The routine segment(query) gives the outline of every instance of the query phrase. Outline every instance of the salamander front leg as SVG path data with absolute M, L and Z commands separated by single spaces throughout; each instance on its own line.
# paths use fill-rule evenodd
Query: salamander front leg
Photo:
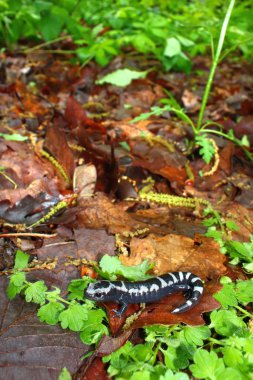
M 127 303 L 122 303 L 121 305 L 120 303 L 120 308 L 119 310 L 113 309 L 113 310 L 115 313 L 114 317 L 119 317 L 120 319 L 125 312 L 126 312 L 128 305 Z

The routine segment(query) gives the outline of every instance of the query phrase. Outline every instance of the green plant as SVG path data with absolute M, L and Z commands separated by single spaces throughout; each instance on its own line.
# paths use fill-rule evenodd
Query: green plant
M 253 273 L 253 236 L 251 236 L 249 242 L 241 242 L 231 239 L 230 232 L 237 231 L 238 227 L 234 221 L 230 220 L 226 220 L 221 217 L 219 213 L 212 208 L 207 207 L 204 212 L 205 217 L 209 217 L 202 222 L 208 228 L 205 236 L 213 238 L 217 242 L 219 243 L 221 252 L 228 255 L 231 259 L 230 263 L 233 265 L 241 264 L 244 269 L 249 273 Z
M 178 380 L 186 380 L 190 378 L 187 374 L 181 371 L 187 370 L 191 377 L 210 380 L 215 380 L 224 378 L 249 379 L 253 370 L 252 357 L 253 337 L 249 326 L 244 322 L 253 316 L 238 304 L 248 305 L 253 299 L 252 289 L 253 285 L 253 280 L 232 282 L 224 277 L 223 282 L 228 283 L 216 296 L 223 308 L 210 314 L 210 324 L 206 326 L 194 327 L 177 325 L 169 326 L 152 326 L 145 328 L 145 343 L 134 346 L 129 342 L 113 353 L 103 358 L 104 362 L 109 363 L 108 373 L 116 379 L 128 379 L 137 380 L 141 379 Z
M 55 54 L 75 54 L 84 64 L 93 59 L 102 66 L 107 65 L 113 57 L 131 47 L 140 54 L 156 56 L 166 70 L 174 69 L 188 72 L 191 68 L 191 57 L 205 53 L 208 48 L 211 34 L 213 41 L 217 36 L 217 26 L 225 6 L 221 0 L 203 2 L 199 0 L 194 0 L 189 4 L 188 0 L 164 2 L 165 1 L 109 0 L 100 1 L 74 0 L 1 0 L 0 5 L 0 42 L 12 50 L 20 40 L 24 44 L 31 42 L 36 45 L 32 47 L 24 47 L 24 51 L 33 51 L 37 49 L 46 49 Z M 251 16 L 252 5 L 249 0 L 245 0 L 236 4 L 233 19 L 233 27 L 229 27 L 225 55 L 229 51 L 238 48 L 247 58 L 251 58 L 253 21 Z M 55 44 L 71 38 L 74 43 L 72 50 L 57 48 Z
M 68 287 L 68 301 L 60 296 L 61 290 L 56 286 L 50 292 L 44 282 L 40 280 L 32 283 L 27 281 L 24 269 L 28 267 L 29 255 L 19 250 L 17 250 L 15 260 L 14 272 L 10 277 L 10 281 L 7 290 L 8 297 L 12 299 L 18 294 L 24 295 L 26 302 L 32 302 L 38 305 L 37 315 L 41 321 L 51 325 L 60 324 L 63 329 L 69 328 L 71 330 L 80 333 L 81 340 L 86 344 L 96 344 L 104 334 L 108 334 L 108 329 L 104 323 L 106 320 L 106 313 L 101 309 L 97 308 L 94 302 L 88 300 L 84 300 L 84 290 L 88 284 L 92 280 L 86 276 L 81 279 L 72 280 Z
M 238 231 L 238 227 L 234 221 L 229 219 L 224 219 L 213 207 L 209 206 L 204 210 L 205 221 L 204 219 L 203 224 L 208 228 L 205 236 L 213 238 L 217 242 L 219 243 L 221 253 L 229 255 L 231 259 L 230 263 L 233 265 L 241 264 L 244 269 L 249 273 L 253 273 L 253 237 L 251 234 L 249 242 L 241 242 L 231 239 L 231 232 Z
M 218 44 L 215 52 L 212 44 L 213 55 L 212 64 L 202 100 L 197 122 L 196 125 L 193 121 L 185 112 L 176 101 L 170 93 L 168 99 L 164 99 L 160 102 L 167 105 L 163 107 L 158 107 L 158 106 L 151 108 L 151 112 L 143 114 L 133 119 L 130 123 L 134 123 L 138 121 L 147 119 L 151 116 L 160 116 L 166 111 L 172 112 L 191 127 L 194 137 L 194 145 L 201 147 L 198 151 L 208 165 L 210 163 L 215 153 L 215 144 L 214 140 L 210 139 L 209 135 L 214 134 L 225 138 L 232 141 L 243 149 L 247 157 L 253 162 L 253 157 L 246 148 L 250 145 L 245 135 L 241 140 L 236 138 L 232 130 L 227 133 L 221 131 L 222 127 L 221 125 L 211 121 L 207 121 L 203 124 L 204 113 L 206 108 L 208 99 L 210 94 L 211 87 L 218 63 L 220 62 L 221 54 L 230 18 L 236 0 L 230 0 L 230 3 L 226 13 L 220 33 Z M 219 128 L 219 130 L 207 128 L 211 126 L 215 126 Z
M 129 341 L 118 350 L 103 358 L 104 362 L 108 363 L 108 373 L 116 379 L 133 379 L 186 380 L 190 377 L 184 372 L 185 370 L 194 377 L 213 380 L 225 378 L 249 379 L 253 370 L 252 359 L 253 336 L 251 331 L 252 315 L 245 309 L 253 300 L 253 280 L 233 282 L 225 276 L 222 280 L 223 289 L 214 296 L 221 303 L 222 309 L 211 312 L 209 325 L 197 327 L 183 326 L 178 324 L 170 326 L 150 326 L 145 328 L 145 339 L 143 344 L 134 345 Z M 68 328 L 73 331 L 79 332 L 81 340 L 86 344 L 97 344 L 103 334 L 109 334 L 106 325 L 106 316 L 103 310 L 96 307 L 94 303 L 84 299 L 84 290 L 92 279 L 85 277 L 71 281 L 68 287 L 68 299 L 61 297 L 59 288 L 55 287 L 50 292 L 43 281 L 29 282 L 26 278 L 26 270 L 30 256 L 20 250 L 16 252 L 15 264 L 7 291 L 9 298 L 13 299 L 17 294 L 22 294 L 28 302 L 33 302 L 39 305 L 37 314 L 40 320 L 51 325 L 59 323 L 63 329 Z M 151 268 L 146 261 L 136 267 L 130 267 L 122 265 L 118 258 L 105 255 L 98 266 L 93 267 L 104 277 L 115 280 L 116 274 L 135 280 L 147 278 L 146 271 Z M 68 372 L 64 369 L 61 374 L 62 378 L 69 378 Z M 226 224 L 231 227 L 232 222 L 227 220 Z M 206 364 L 203 368 L 203 359 Z
M 44 281 L 29 282 L 26 278 L 26 268 L 28 267 L 29 255 L 17 249 L 13 273 L 10 277 L 10 281 L 7 290 L 8 297 L 12 299 L 18 294 L 22 294 L 25 298 L 26 302 L 32 302 L 38 305 L 37 315 L 41 321 L 51 325 L 60 324 L 63 329 L 69 328 L 71 330 L 80 333 L 81 340 L 86 344 L 96 344 L 104 334 L 108 334 L 108 329 L 104 323 L 106 320 L 106 314 L 101 308 L 97 308 L 94 302 L 84 299 L 84 290 L 92 280 L 88 277 L 72 280 L 68 287 L 68 300 L 61 297 L 61 291 L 58 287 L 54 287 L 54 290 L 49 291 Z M 100 262 L 100 266 L 96 265 L 94 267 L 97 272 L 103 277 L 114 281 L 119 275 L 131 280 L 141 280 L 151 277 L 145 273 L 153 267 L 146 260 L 138 265 L 130 267 L 123 265 L 117 257 L 112 257 L 108 255 L 104 255 Z

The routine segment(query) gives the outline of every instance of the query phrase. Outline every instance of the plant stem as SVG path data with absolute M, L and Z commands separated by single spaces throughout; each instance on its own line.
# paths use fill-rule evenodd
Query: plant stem
M 221 31 L 217 48 L 209 75 L 201 105 L 201 107 L 198 118 L 197 127 L 197 134 L 200 129 L 202 124 L 202 123 L 210 91 L 213 80 L 219 60 L 223 45 L 228 25 L 231 15 L 235 2 L 235 0 L 231 0 L 225 17 L 223 23 Z
M 0 174 L 6 178 L 9 182 L 13 184 L 15 190 L 16 189 L 17 189 L 18 186 L 15 181 L 12 180 L 7 174 L 2 171 L 0 171 Z
M 50 234 L 36 233 L 27 233 L 22 232 L 18 233 L 2 233 L 0 234 L 0 238 L 7 237 L 5 238 L 14 237 L 34 237 L 45 238 L 49 238 L 56 237 L 57 235 L 57 233 Z
M 34 51 L 39 50 L 43 47 L 45 47 L 60 41 L 66 40 L 67 39 L 71 37 L 68 35 L 66 36 L 62 36 L 50 41 L 45 42 L 35 46 L 31 48 L 25 49 L 24 52 L 25 54 L 30 53 Z
M 244 318 L 247 317 L 252 318 L 252 314 L 249 313 L 245 310 L 237 305 L 238 306 L 235 306 L 236 309 L 240 311 L 241 311 L 242 314 L 244 314 Z
M 244 152 L 247 158 L 251 161 L 253 161 L 253 155 L 246 149 L 245 148 L 240 142 L 241 141 L 233 137 L 229 136 L 229 135 L 219 131 L 210 129 L 206 129 L 203 131 L 210 133 L 218 135 L 223 137 L 233 142 L 239 146 Z

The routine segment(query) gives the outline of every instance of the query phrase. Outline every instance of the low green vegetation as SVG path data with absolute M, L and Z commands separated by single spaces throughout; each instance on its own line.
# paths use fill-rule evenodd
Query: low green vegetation
M 165 111 L 175 113 L 177 117 L 184 121 L 191 129 L 194 137 L 193 141 L 188 141 L 188 153 L 192 153 L 192 151 L 195 147 L 199 147 L 199 153 L 208 165 L 214 157 L 215 159 L 213 169 L 205 175 L 211 175 L 217 169 L 219 157 L 218 156 L 218 149 L 214 140 L 209 136 L 213 134 L 220 136 L 231 141 L 242 148 L 245 154 L 250 161 L 253 161 L 253 157 L 247 149 L 249 146 L 249 142 L 246 136 L 243 136 L 241 140 L 236 138 L 232 129 L 228 133 L 224 133 L 221 125 L 210 120 L 203 122 L 205 112 L 213 81 L 218 64 L 220 62 L 222 55 L 222 51 L 229 23 L 235 3 L 235 0 L 230 0 L 230 2 L 221 28 L 218 42 L 216 48 L 212 43 L 212 63 L 202 99 L 198 118 L 196 123 L 189 117 L 170 93 L 167 99 L 162 99 L 161 102 L 166 105 L 163 107 L 156 106 L 152 108 L 150 112 L 141 115 L 132 120 L 132 123 L 147 119 L 152 116 L 161 116 Z M 218 130 L 213 128 L 213 127 L 218 128 Z
M 78 0 L 0 0 L 0 40 L 5 49 L 18 49 L 23 52 L 31 52 L 37 49 L 45 49 L 57 54 L 70 53 L 73 60 L 80 60 L 83 65 L 92 60 L 105 67 L 115 56 L 127 53 L 145 56 L 147 65 L 153 56 L 160 62 L 164 70 L 174 69 L 190 72 L 194 55 L 205 53 L 211 45 L 212 64 L 197 121 L 192 120 L 171 95 L 161 101 L 162 107 L 153 107 L 149 113 L 140 115 L 133 122 L 161 115 L 166 111 L 172 112 L 191 127 L 194 141 L 189 141 L 187 147 L 188 154 L 192 154 L 196 147 L 207 164 L 216 159 L 216 143 L 210 138 L 211 134 L 222 136 L 240 146 L 249 160 L 253 160 L 247 149 L 249 144 L 247 138 L 237 139 L 232 130 L 225 134 L 221 126 L 211 121 L 204 121 L 204 114 L 217 65 L 230 52 L 235 49 L 247 59 L 252 59 L 253 35 L 252 1 L 231 1 L 227 4 L 219 0 L 168 1 L 160 0 L 115 0 L 94 1 Z M 222 304 L 220 309 L 211 312 L 206 318 L 206 326 L 196 327 L 178 325 L 168 326 L 149 326 L 144 329 L 143 343 L 134 345 L 129 341 L 118 350 L 102 359 L 108 366 L 108 374 L 116 379 L 125 380 L 186 380 L 191 378 L 216 380 L 231 379 L 252 380 L 253 366 L 253 329 L 252 316 L 249 312 L 249 304 L 253 302 L 253 279 L 233 282 L 225 276 L 222 280 L 223 288 L 214 297 Z M 57 286 L 49 290 L 44 281 L 29 282 L 27 278 L 27 269 L 29 265 L 29 255 L 18 250 L 15 259 L 15 266 L 11 275 L 7 293 L 10 300 L 20 293 L 27 301 L 38 305 L 37 318 L 50 325 L 60 324 L 62 328 L 78 332 L 83 343 L 96 347 L 103 335 L 109 335 L 107 314 L 93 302 L 84 298 L 84 290 L 93 279 L 86 277 L 70 281 L 66 300 L 61 294 L 61 290 Z M 231 233 L 239 229 L 233 221 L 224 219 L 212 208 L 206 207 L 204 224 L 207 228 L 206 236 L 211 237 L 219 243 L 221 252 L 229 256 L 233 265 L 241 265 L 246 272 L 253 274 L 253 238 L 248 242 L 239 242 L 231 238 Z M 105 255 L 95 269 L 102 278 L 114 280 L 119 276 L 134 281 L 148 278 L 152 265 L 146 261 L 136 267 L 124 267 L 118 258 Z M 149 69 L 142 71 L 125 69 L 124 73 L 117 71 L 99 80 L 98 84 L 109 83 L 121 86 L 128 85 L 133 79 L 146 77 Z M 68 371 L 63 369 L 61 379 L 70 379 Z M 5 168 L 1 168 L 1 174 L 5 176 Z M 2 135 L 6 140 L 10 135 Z
M 170 326 L 151 326 L 144 329 L 145 335 L 143 344 L 134 345 L 129 341 L 118 350 L 103 358 L 104 363 L 108 363 L 108 374 L 116 379 L 135 380 L 143 379 L 176 380 L 185 380 L 190 379 L 189 373 L 197 379 L 217 380 L 226 378 L 237 379 L 252 379 L 253 361 L 252 315 L 247 311 L 247 305 L 253 302 L 253 279 L 244 281 L 240 280 L 233 282 L 229 277 L 222 277 L 223 288 L 214 297 L 222 304 L 220 309 L 211 312 L 206 326 L 196 327 L 185 326 L 177 324 Z M 80 334 L 81 339 L 85 344 L 97 345 L 104 334 L 108 334 L 106 313 L 93 302 L 84 298 L 84 291 L 88 284 L 93 280 L 87 277 L 80 279 L 72 280 L 68 287 L 68 295 L 67 300 L 61 297 L 61 290 L 55 286 L 50 292 L 43 281 L 27 282 L 25 269 L 28 267 L 29 255 L 21 251 L 17 251 L 15 261 L 14 272 L 10 277 L 10 281 L 7 291 L 9 298 L 13 299 L 17 294 L 22 294 L 28 302 L 38 303 L 38 316 L 41 321 L 53 325 L 59 323 L 63 329 L 67 328 Z M 212 212 L 210 218 L 205 220 L 205 224 L 208 228 L 207 235 L 215 238 L 220 242 L 222 253 L 228 253 L 233 260 L 232 264 L 243 263 L 251 263 L 245 269 L 252 269 L 252 243 L 242 243 L 229 239 L 223 240 L 223 236 L 229 236 L 228 232 L 237 228 L 233 220 L 223 221 L 217 212 L 217 216 Z M 117 257 L 111 257 L 105 254 L 95 270 L 103 277 L 114 281 L 119 275 L 134 281 L 149 277 L 146 273 L 151 267 L 146 260 L 140 265 L 132 267 L 124 266 Z M 163 362 L 159 361 L 162 354 Z M 182 372 L 187 369 L 187 373 Z
M 41 48 L 49 48 L 56 53 L 67 53 L 67 49 L 56 49 L 51 43 L 70 38 L 75 43 L 69 52 L 74 54 L 84 63 L 93 59 L 102 66 L 107 65 L 113 57 L 132 48 L 137 52 L 145 55 L 156 57 L 162 64 L 165 70 L 173 69 L 182 70 L 188 72 L 191 68 L 191 58 L 199 54 L 204 54 L 209 47 L 211 39 L 213 45 L 217 41 L 222 19 L 228 5 L 221 0 L 211 1 L 192 0 L 189 4 L 187 0 L 178 1 L 150 0 L 115 0 L 94 1 L 82 0 L 0 0 L 0 40 L 2 44 L 12 49 L 16 47 L 18 42 L 25 44 L 29 41 L 35 46 L 39 44 Z M 251 52 L 253 43 L 252 39 L 253 35 L 252 2 L 248 0 L 236 3 L 228 33 L 224 54 L 237 48 L 247 58 L 252 58 Z

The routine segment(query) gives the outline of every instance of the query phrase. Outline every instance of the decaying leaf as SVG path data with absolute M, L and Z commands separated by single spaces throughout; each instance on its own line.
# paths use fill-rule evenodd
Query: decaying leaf
M 162 274 L 174 271 L 189 271 L 197 275 L 203 280 L 210 279 L 217 279 L 227 271 L 225 264 L 226 258 L 219 250 L 219 245 L 211 239 L 203 237 L 197 239 L 193 239 L 185 236 L 175 235 L 172 234 L 163 236 L 156 236 L 150 233 L 150 235 L 142 239 L 136 237 L 131 240 L 131 253 L 130 257 L 121 256 L 122 262 L 127 265 L 135 265 L 140 263 L 144 258 L 149 260 L 154 263 L 154 274 Z

